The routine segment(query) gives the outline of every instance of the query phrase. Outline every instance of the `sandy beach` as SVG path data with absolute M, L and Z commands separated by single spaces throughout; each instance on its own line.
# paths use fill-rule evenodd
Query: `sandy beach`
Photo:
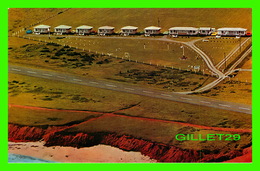
M 46 147 L 44 146 L 44 142 L 8 142 L 8 149 L 9 153 L 24 155 L 30 156 L 46 160 L 54 161 L 58 162 L 75 163 L 153 163 L 157 161 L 152 159 L 147 156 L 142 155 L 140 152 L 127 152 L 117 148 L 106 145 L 97 145 L 97 146 L 81 148 L 79 149 L 71 147 L 62 147 L 58 146 Z

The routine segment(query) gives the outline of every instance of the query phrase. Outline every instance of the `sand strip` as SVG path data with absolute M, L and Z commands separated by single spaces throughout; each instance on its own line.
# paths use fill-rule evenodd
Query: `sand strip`
M 140 152 L 127 152 L 117 148 L 106 145 L 97 145 L 97 146 L 81 148 L 79 149 L 71 147 L 63 147 L 59 146 L 45 147 L 43 142 L 8 142 L 9 147 L 8 149 L 9 153 L 11 153 L 30 156 L 46 160 L 54 161 L 58 162 L 75 163 L 153 163 L 157 161 L 152 159 L 147 156 L 142 155 Z

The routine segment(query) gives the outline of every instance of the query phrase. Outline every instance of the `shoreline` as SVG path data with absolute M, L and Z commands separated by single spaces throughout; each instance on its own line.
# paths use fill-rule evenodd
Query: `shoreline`
M 45 142 L 44 141 L 40 142 L 12 142 L 8 141 L 8 153 L 23 155 L 29 156 L 41 159 L 55 162 L 68 163 L 153 163 L 157 162 L 157 161 L 141 154 L 140 152 L 135 152 L 129 151 L 131 152 L 124 151 L 118 148 L 107 145 L 100 144 L 95 146 L 89 147 L 80 148 L 68 147 L 56 146 L 46 147 L 44 146 Z

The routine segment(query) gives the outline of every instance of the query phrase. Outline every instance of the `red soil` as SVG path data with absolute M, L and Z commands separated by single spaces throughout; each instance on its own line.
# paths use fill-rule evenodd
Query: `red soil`
M 146 140 L 134 138 L 135 137 L 124 135 L 120 136 L 115 134 L 107 133 L 93 133 L 89 134 L 83 133 L 70 133 L 63 131 L 53 131 L 56 130 L 62 130 L 51 127 L 46 129 L 24 126 L 25 127 L 15 125 L 13 124 L 9 124 L 9 141 L 38 141 L 42 139 L 46 142 L 45 146 L 70 146 L 79 148 L 83 147 L 87 147 L 99 144 L 103 144 L 113 146 L 121 149 L 127 151 L 138 151 L 147 156 L 160 162 L 221 162 L 232 159 L 240 156 L 244 154 L 240 151 L 231 151 L 227 153 L 211 154 L 204 154 L 204 152 L 193 150 L 182 149 L 174 146 L 160 143 L 152 142 Z M 241 162 L 244 162 L 241 158 Z M 53 128 L 54 130 L 50 129 Z
M 173 123 L 188 126 L 204 129 L 225 131 L 232 132 L 251 132 L 251 129 L 239 129 L 225 128 L 211 127 L 186 123 L 149 118 L 122 115 L 114 113 L 107 113 L 87 111 L 68 110 L 52 109 L 43 108 L 37 107 L 14 105 L 9 105 L 9 107 L 14 107 L 25 108 L 35 110 L 44 110 L 65 112 L 78 112 L 96 114 L 104 114 L 98 117 L 93 118 L 75 125 L 67 126 L 50 126 L 46 129 L 38 127 L 24 126 L 20 126 L 12 124 L 9 124 L 9 141 L 19 142 L 22 141 L 38 141 L 44 139 L 46 146 L 52 146 L 56 145 L 61 146 L 70 146 L 79 148 L 91 146 L 99 144 L 104 144 L 116 147 L 128 151 L 138 151 L 145 155 L 149 156 L 150 158 L 158 160 L 160 162 L 224 162 L 222 161 L 231 162 L 251 162 L 251 149 L 246 149 L 242 152 L 237 150 L 226 153 L 222 153 L 214 154 L 213 153 L 205 154 L 200 151 L 183 149 L 170 145 L 163 144 L 135 138 L 131 136 L 127 136 L 125 135 L 119 136 L 115 134 L 107 133 L 94 133 L 90 134 L 82 133 L 70 133 L 63 130 L 70 128 L 93 121 L 100 118 L 107 117 L 116 116 L 155 122 Z

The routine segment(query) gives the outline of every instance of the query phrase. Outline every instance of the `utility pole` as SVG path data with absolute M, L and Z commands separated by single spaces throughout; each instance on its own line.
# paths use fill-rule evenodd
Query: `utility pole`
M 240 53 L 241 51 L 241 37 L 239 38 L 240 44 Z
M 183 49 L 183 57 L 185 57 L 184 50 L 184 46 L 179 47 Z
M 225 65 L 224 72 L 227 66 L 226 59 L 226 55 L 224 51 L 224 57 Z

